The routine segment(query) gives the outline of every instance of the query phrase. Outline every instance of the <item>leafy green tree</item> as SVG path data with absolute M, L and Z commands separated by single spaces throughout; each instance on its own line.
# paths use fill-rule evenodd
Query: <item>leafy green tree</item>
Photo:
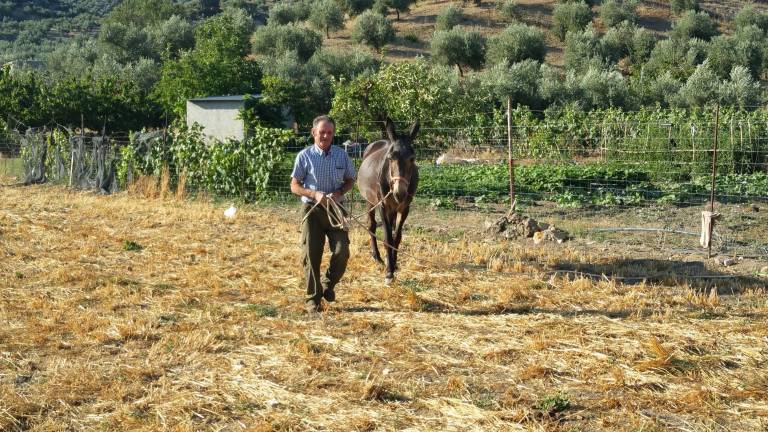
M 636 0 L 605 0 L 601 6 L 599 14 L 604 24 L 609 27 L 613 27 L 624 21 L 634 23 L 637 17 L 636 10 Z
M 355 22 L 352 35 L 353 40 L 359 43 L 363 43 L 372 47 L 378 52 L 389 42 L 394 39 L 395 31 L 390 21 L 380 14 L 368 11 L 358 16 Z
M 561 40 L 565 40 L 566 33 L 570 31 L 581 31 L 592 21 L 592 12 L 590 7 L 582 1 L 578 2 L 561 3 L 556 5 L 554 9 L 552 18 L 553 22 L 552 32 Z
M 331 91 L 331 82 L 328 76 L 313 62 L 304 63 L 297 56 L 295 52 L 289 52 L 273 57 L 266 57 L 261 59 L 264 75 L 262 82 L 262 97 L 261 104 L 279 110 L 286 106 L 295 120 L 300 124 L 307 124 L 319 112 L 326 112 L 330 109 Z
M 519 12 L 519 8 L 517 0 L 497 0 L 496 6 L 502 16 L 506 19 L 510 21 L 514 21 L 517 17 Z
M 768 31 L 768 14 L 758 9 L 752 4 L 748 4 L 738 11 L 733 20 L 733 24 L 736 29 L 741 29 L 754 24 L 764 32 Z
M 162 57 L 169 58 L 176 58 L 180 51 L 192 49 L 195 42 L 193 25 L 185 19 L 177 15 L 173 15 L 167 20 L 154 26 L 148 30 L 149 38 L 154 51 Z
M 253 35 L 253 53 L 267 56 L 275 56 L 283 54 L 290 51 L 295 51 L 302 61 L 306 61 L 322 46 L 322 40 L 321 35 L 312 30 L 292 24 L 286 25 L 270 25 L 259 27 Z
M 632 42 L 629 48 L 629 54 L 631 62 L 638 65 L 644 63 L 650 56 L 656 44 L 656 37 L 649 31 L 644 28 L 636 28 L 632 38 Z
M 703 106 L 718 101 L 721 83 L 706 61 L 700 64 L 690 76 L 680 90 L 679 95 L 679 103 L 684 106 L 695 107 Z
M 348 128 L 359 123 L 361 132 L 374 134 L 380 130 L 373 121 L 381 121 L 388 115 L 394 120 L 411 122 L 416 119 L 429 119 L 433 128 L 449 127 L 457 122 L 467 118 L 474 118 L 478 107 L 464 105 L 456 82 L 456 74 L 444 74 L 440 68 L 432 68 L 425 60 L 384 65 L 375 75 L 361 75 L 350 81 L 340 81 L 334 85 L 334 94 L 331 113 L 337 121 L 340 128 Z
M 244 11 L 250 18 L 261 23 L 266 22 L 267 13 L 266 10 L 266 6 L 263 0 L 221 0 L 220 4 L 222 11 L 240 10 Z
M 125 25 L 146 26 L 158 23 L 166 20 L 175 14 L 179 14 L 182 11 L 174 4 L 172 0 L 123 0 L 105 18 L 104 23 L 119 23 Z
M 304 21 L 309 18 L 312 10 L 309 3 L 301 0 L 296 1 L 280 2 L 274 4 L 269 11 L 268 23 L 274 25 L 284 25 Z
M 101 28 L 99 34 L 99 41 L 105 51 L 111 54 L 121 62 L 128 62 L 137 60 L 143 57 L 151 57 L 156 58 L 152 43 L 146 30 L 134 24 L 126 24 L 115 22 L 107 22 Z
M 381 62 L 369 53 L 365 51 L 354 49 L 350 50 L 330 49 L 322 49 L 315 53 L 309 62 L 315 65 L 326 75 L 334 79 L 344 79 L 349 80 L 353 79 L 359 75 L 375 73 L 380 67 Z
M 629 108 L 631 103 L 630 95 L 627 84 L 623 76 L 619 72 L 589 68 L 580 80 L 580 86 L 583 97 L 582 101 L 586 110 L 598 108 L 616 107 L 621 108 Z
M 483 84 L 487 91 L 493 95 L 498 103 L 506 103 L 507 97 L 511 98 L 513 104 L 526 106 L 537 109 L 542 107 L 539 86 L 542 76 L 540 63 L 535 60 L 527 59 L 511 65 L 504 61 L 498 63 L 485 72 L 483 79 Z
M 594 27 L 589 25 L 585 30 L 568 32 L 566 36 L 564 58 L 565 68 L 568 70 L 582 71 L 587 69 L 594 59 L 602 62 L 602 49 L 600 35 Z
M 312 25 L 317 29 L 325 32 L 327 38 L 329 38 L 330 31 L 335 31 L 343 28 L 344 24 L 344 17 L 340 8 L 334 0 L 319 0 L 313 5 L 309 20 Z
M 537 28 L 524 24 L 512 24 L 506 28 L 499 34 L 490 39 L 488 51 L 488 61 L 492 64 L 500 63 L 505 61 L 509 64 L 520 62 L 527 59 L 532 59 L 542 63 L 546 53 L 546 47 L 545 38 L 543 32 Z
M 347 13 L 351 16 L 356 16 L 369 9 L 373 6 L 375 0 L 336 0 L 343 11 Z
M 384 0 L 387 5 L 388 6 L 396 11 L 396 20 L 400 21 L 400 12 L 407 12 L 410 8 L 412 0 Z
M 260 89 L 261 70 L 256 61 L 246 58 L 249 43 L 248 38 L 253 24 L 249 16 L 242 10 L 230 9 L 208 20 L 195 29 L 196 46 L 192 51 L 183 54 L 176 60 L 165 61 L 161 69 L 161 77 L 153 91 L 154 98 L 167 110 L 180 117 L 184 115 L 186 107 L 186 100 L 192 97 L 258 93 Z
M 725 35 L 720 35 L 712 39 L 707 47 L 707 57 L 709 61 L 709 65 L 713 72 L 722 78 L 726 78 L 736 62 L 736 51 L 735 42 L 732 37 Z
M 195 28 L 195 51 L 222 58 L 244 56 L 248 54 L 249 48 L 249 38 L 255 25 L 251 17 L 242 10 L 234 9 L 210 18 Z
M 708 41 L 719 33 L 716 26 L 707 13 L 703 11 L 697 12 L 690 10 L 682 15 L 678 20 L 673 23 L 673 27 L 670 33 L 670 37 L 678 41 L 686 41 L 691 38 L 697 38 Z
M 461 21 L 462 17 L 462 13 L 460 8 L 453 5 L 450 5 L 439 12 L 436 19 L 436 24 L 435 29 L 438 31 L 442 31 L 449 30 L 458 25 Z
M 698 0 L 670 0 L 670 9 L 673 14 L 680 14 L 687 11 L 699 11 L 699 4 Z
M 652 51 L 648 60 L 643 67 L 645 73 L 655 77 L 663 74 L 667 72 L 671 73 L 672 77 L 679 80 L 685 80 L 693 72 L 694 68 L 686 59 L 687 44 L 681 44 L 670 39 L 666 39 L 658 42 Z
M 431 42 L 431 51 L 433 59 L 440 64 L 451 65 L 457 66 L 460 76 L 464 75 L 462 66 L 474 69 L 481 69 L 485 61 L 486 42 L 484 36 L 476 31 L 468 31 L 460 26 L 446 31 L 439 31 L 435 32 Z
M 624 21 L 619 24 L 609 29 L 602 37 L 600 43 L 602 58 L 611 63 L 617 63 L 621 59 L 629 55 L 637 28 L 632 24 L 627 21 Z
M 761 99 L 760 84 L 753 79 L 751 71 L 747 68 L 743 66 L 735 66 L 730 73 L 729 80 L 723 84 L 721 92 L 721 102 L 726 105 L 737 106 L 742 109 L 747 109 L 752 108 L 762 103 Z
M 766 60 L 766 51 L 768 48 L 768 42 L 765 37 L 765 33 L 759 27 L 752 25 L 739 28 L 732 36 L 735 43 L 735 55 L 736 65 L 747 67 L 754 79 L 758 79 L 763 71 Z

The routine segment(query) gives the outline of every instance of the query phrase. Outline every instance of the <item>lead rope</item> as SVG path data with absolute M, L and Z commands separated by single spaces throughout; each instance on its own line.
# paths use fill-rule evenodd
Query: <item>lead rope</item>
M 349 231 L 350 226 L 349 219 L 354 220 L 359 223 L 358 218 L 362 217 L 365 213 L 362 214 L 358 216 L 344 216 L 351 213 L 346 208 L 332 199 L 324 199 L 320 202 L 316 202 L 305 215 L 300 223 L 300 227 L 301 227 L 315 208 L 322 203 L 323 207 L 326 211 L 331 227 Z M 372 211 L 382 204 L 392 193 L 391 189 L 382 199 L 369 210 L 366 213 Z

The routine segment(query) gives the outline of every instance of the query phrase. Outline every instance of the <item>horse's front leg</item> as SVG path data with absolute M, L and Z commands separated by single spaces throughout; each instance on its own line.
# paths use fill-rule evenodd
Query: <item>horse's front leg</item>
M 396 266 L 398 251 L 402 238 L 402 231 L 405 221 L 408 216 L 409 212 L 409 206 L 405 206 L 404 210 L 401 212 L 396 225 L 394 235 L 394 247 L 396 248 L 394 251 L 395 269 L 397 269 L 397 264 Z
M 371 255 L 375 261 L 382 265 L 385 264 L 381 256 L 377 245 L 376 234 L 376 229 L 377 225 L 375 215 L 375 210 L 374 206 L 369 203 L 367 206 L 367 210 L 369 222 L 369 227 L 368 229 L 370 236 Z
M 396 259 L 394 247 L 394 240 L 393 231 L 395 220 L 397 213 L 394 211 L 387 211 L 383 205 L 381 210 L 383 230 L 385 235 L 386 253 L 387 258 L 386 263 L 386 270 L 385 283 L 387 284 L 391 283 L 394 278 Z

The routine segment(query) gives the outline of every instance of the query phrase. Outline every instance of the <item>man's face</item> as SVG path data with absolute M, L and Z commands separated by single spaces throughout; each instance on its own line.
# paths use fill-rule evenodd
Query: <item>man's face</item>
M 314 143 L 322 150 L 325 151 L 330 148 L 335 130 L 334 124 L 326 121 L 321 121 L 312 130 L 312 135 L 314 139 Z

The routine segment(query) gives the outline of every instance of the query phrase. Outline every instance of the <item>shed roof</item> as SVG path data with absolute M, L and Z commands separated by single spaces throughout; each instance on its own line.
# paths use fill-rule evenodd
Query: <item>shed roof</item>
M 196 98 L 189 99 L 189 101 L 194 102 L 213 102 L 236 101 L 243 101 L 246 96 L 249 96 L 254 99 L 262 97 L 260 94 L 250 94 L 252 95 L 243 95 L 221 96 L 216 96 Z

